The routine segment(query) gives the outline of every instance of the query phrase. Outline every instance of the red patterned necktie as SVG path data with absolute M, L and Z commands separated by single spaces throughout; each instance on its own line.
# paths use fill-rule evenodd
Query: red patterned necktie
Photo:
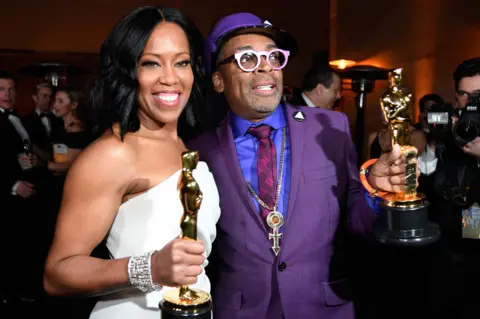
M 259 145 L 257 155 L 257 169 L 259 193 L 259 197 L 265 204 L 271 208 L 275 207 L 276 193 L 276 151 L 275 146 L 270 136 L 272 129 L 270 126 L 263 124 L 256 127 L 250 127 L 248 131 L 251 135 L 255 136 L 259 140 Z M 261 208 L 263 219 L 265 220 L 270 211 L 262 207 Z

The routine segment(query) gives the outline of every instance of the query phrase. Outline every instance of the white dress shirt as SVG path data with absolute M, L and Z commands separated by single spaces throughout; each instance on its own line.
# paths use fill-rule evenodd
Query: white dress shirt
M 306 103 L 308 107 L 317 107 L 303 92 L 302 93 L 301 95 L 302 97 Z
M 427 145 L 426 149 L 422 154 L 422 155 L 418 157 L 418 162 L 419 168 L 422 174 L 427 175 L 427 176 L 432 174 L 436 171 L 436 167 L 438 162 L 434 149 Z

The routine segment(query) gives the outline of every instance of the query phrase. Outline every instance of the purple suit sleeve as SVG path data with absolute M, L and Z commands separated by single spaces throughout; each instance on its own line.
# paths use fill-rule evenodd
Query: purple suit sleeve
M 346 157 L 348 172 L 348 197 L 347 201 L 348 227 L 349 231 L 355 234 L 362 235 L 367 235 L 373 232 L 373 225 L 376 219 L 376 215 L 368 205 L 362 190 L 360 179 L 359 169 L 357 167 L 357 154 L 351 137 L 348 120 L 346 116 L 344 116 L 346 139 L 345 145 L 346 149 Z

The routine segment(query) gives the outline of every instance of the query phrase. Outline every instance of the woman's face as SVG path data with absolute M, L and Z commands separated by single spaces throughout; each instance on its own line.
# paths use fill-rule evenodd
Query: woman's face
M 158 127 L 168 123 L 176 123 L 181 113 L 185 107 L 189 99 L 194 81 L 194 77 L 190 62 L 190 52 L 188 40 L 182 28 L 173 23 L 165 22 L 157 25 L 154 29 L 145 47 L 138 64 L 138 77 L 139 87 L 138 91 L 139 113 L 139 118 L 142 125 L 152 128 Z
M 68 96 L 66 92 L 60 91 L 56 93 L 55 98 L 54 104 L 53 106 L 55 111 L 55 115 L 60 118 L 64 117 L 72 112 L 72 110 L 76 108 L 76 106 L 77 106 L 75 102 L 72 103 Z

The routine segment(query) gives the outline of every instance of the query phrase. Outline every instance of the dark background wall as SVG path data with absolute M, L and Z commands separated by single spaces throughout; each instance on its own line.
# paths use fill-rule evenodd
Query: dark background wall
M 96 54 L 111 28 L 124 15 L 141 5 L 160 5 L 180 7 L 198 26 L 206 36 L 212 23 L 218 16 L 241 11 L 251 12 L 291 32 L 300 42 L 300 52 L 286 70 L 285 78 L 286 84 L 299 85 L 304 73 L 310 65 L 313 53 L 327 49 L 329 41 L 329 0 L 311 1 L 265 0 L 261 1 L 245 0 L 240 1 L 226 0 L 174 0 L 152 1 L 128 0 L 68 0 L 64 1 L 52 0 L 26 0 L 20 1 L 4 0 L 0 12 L 0 28 L 1 32 L 0 49 L 32 50 L 36 53 L 0 52 L 0 67 L 15 71 L 19 67 L 35 62 L 61 61 L 84 67 L 94 71 L 96 67 Z M 27 111 L 32 107 L 30 98 L 34 84 L 39 80 L 20 75 L 19 106 L 22 113 Z M 84 77 L 71 80 L 81 84 L 86 81 Z M 77 54 L 66 54 L 73 51 Z
M 314 55 L 329 57 L 324 53 L 327 49 L 331 60 L 343 58 L 387 68 L 400 67 L 405 68 L 405 84 L 414 95 L 416 103 L 422 95 L 432 92 L 440 93 L 446 100 L 454 100 L 452 74 L 457 64 L 463 60 L 480 54 L 480 1 L 464 0 L 409 0 L 395 1 L 373 0 L 364 1 L 350 0 L 262 0 L 164 0 L 152 1 L 130 0 L 70 0 L 66 1 L 50 0 L 3 0 L 0 12 L 0 67 L 15 71 L 20 67 L 35 62 L 61 61 L 84 67 L 94 72 L 96 68 L 98 49 L 112 27 L 122 16 L 141 5 L 162 5 L 178 7 L 194 20 L 205 36 L 213 21 L 219 16 L 234 12 L 249 11 L 289 31 L 299 40 L 300 53 L 285 70 L 285 82 L 290 85 L 300 86 L 303 75 L 310 65 Z M 379 130 L 380 114 L 378 107 L 378 97 L 385 89 L 385 82 L 378 82 L 375 91 L 368 96 L 366 115 L 366 134 Z M 32 108 L 31 94 L 37 79 L 20 75 L 19 107 L 22 113 Z M 348 114 L 353 129 L 355 123 L 354 94 L 346 91 L 342 110 Z M 87 83 L 89 77 L 76 77 L 71 81 L 80 86 Z M 22 53 L 3 51 L 6 49 L 35 51 Z
M 331 59 L 343 58 L 387 68 L 403 67 L 405 76 L 404 84 L 414 94 L 415 104 L 425 94 L 434 92 L 439 94 L 446 100 L 454 102 L 454 88 L 452 75 L 457 65 L 464 60 L 480 55 L 480 1 L 466 0 L 409 0 L 395 1 L 373 0 L 364 1 L 342 0 L 332 0 L 330 6 L 332 13 L 330 17 L 331 21 L 330 51 Z M 386 87 L 386 81 L 377 82 L 375 93 L 369 94 L 366 111 L 366 134 L 378 130 L 381 126 L 378 99 Z M 355 112 L 353 105 L 353 95 L 346 93 L 345 110 L 354 126 Z

